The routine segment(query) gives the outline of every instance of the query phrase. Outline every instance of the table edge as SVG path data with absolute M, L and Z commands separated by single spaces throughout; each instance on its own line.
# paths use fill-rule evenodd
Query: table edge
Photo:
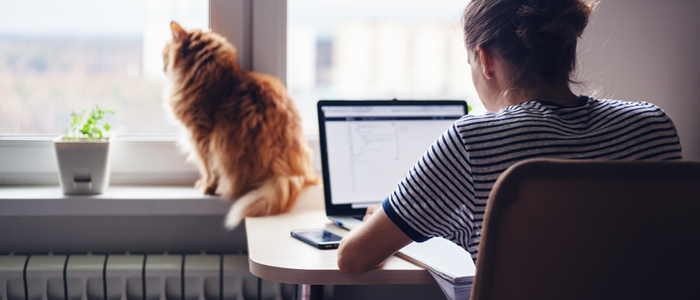
M 256 261 L 249 255 L 249 268 L 251 273 L 256 276 L 268 280 L 278 282 L 293 284 L 334 285 L 370 285 L 393 284 L 432 285 L 437 284 L 435 280 L 426 269 L 406 270 L 396 270 L 376 269 L 360 275 L 354 274 L 344 274 L 340 281 L 334 274 L 340 270 L 303 270 L 305 278 L 314 278 L 309 280 L 300 281 L 298 274 L 299 270 L 267 265 Z

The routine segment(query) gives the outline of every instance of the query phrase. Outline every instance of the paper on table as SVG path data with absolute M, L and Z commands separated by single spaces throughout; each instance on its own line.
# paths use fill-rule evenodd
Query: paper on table
M 445 295 L 447 299 L 452 300 L 465 299 L 469 299 L 471 291 L 472 286 L 472 282 L 456 283 L 451 282 L 441 277 L 434 272 L 433 271 L 429 271 L 436 281 Z
M 470 254 L 465 250 L 452 242 L 442 238 L 434 238 L 422 243 L 411 243 L 399 251 L 397 255 L 413 263 L 428 269 L 448 299 L 452 300 L 459 299 L 469 299 L 472 285 L 473 278 L 476 272 L 476 269 Z
M 450 241 L 442 238 L 433 238 L 422 243 L 412 243 L 400 250 L 396 255 L 434 272 L 441 277 L 453 283 L 462 283 L 471 282 L 476 272 L 476 268 L 469 252 Z

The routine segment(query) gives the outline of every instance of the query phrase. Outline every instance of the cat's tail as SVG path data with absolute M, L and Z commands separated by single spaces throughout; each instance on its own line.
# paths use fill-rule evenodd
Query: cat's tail
M 262 185 L 258 188 L 250 191 L 239 198 L 235 201 L 228 213 L 225 220 L 225 227 L 232 229 L 238 226 L 243 219 L 248 216 L 259 216 L 272 215 L 287 212 L 293 207 L 299 194 L 306 186 L 318 183 L 319 180 L 303 176 L 284 176 L 269 179 Z

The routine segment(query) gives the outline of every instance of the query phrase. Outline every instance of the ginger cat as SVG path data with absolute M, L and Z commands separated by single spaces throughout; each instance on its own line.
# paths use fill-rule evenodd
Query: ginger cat
M 301 119 L 295 106 L 285 88 L 278 79 L 264 74 L 242 70 L 238 66 L 236 48 L 223 37 L 208 30 L 185 30 L 177 23 L 171 22 L 172 37 L 163 50 L 164 70 L 172 85 L 165 103 L 172 114 L 186 129 L 184 147 L 192 159 L 197 162 L 201 176 L 194 186 L 205 194 L 220 194 L 234 203 L 226 217 L 225 225 L 229 228 L 235 228 L 244 217 L 270 215 L 290 211 L 302 189 L 310 185 L 319 184 L 320 180 L 311 168 L 311 152 L 301 128 Z

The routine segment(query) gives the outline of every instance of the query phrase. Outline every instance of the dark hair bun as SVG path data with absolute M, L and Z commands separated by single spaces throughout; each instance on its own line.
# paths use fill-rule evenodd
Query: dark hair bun
M 516 32 L 526 47 L 532 49 L 541 49 L 548 46 L 566 46 L 576 42 L 576 41 L 582 34 L 587 24 L 589 16 L 594 9 L 595 3 L 588 3 L 578 0 L 533 0 L 526 4 L 523 4 L 517 12 L 520 23 Z
M 572 82 L 570 76 L 575 67 L 577 39 L 581 36 L 588 22 L 589 17 L 596 7 L 598 0 L 472 0 L 465 9 L 463 17 L 465 44 L 468 50 L 472 51 L 480 46 L 496 50 L 508 63 L 514 77 L 511 81 L 512 88 L 530 88 L 541 84 L 562 81 Z

